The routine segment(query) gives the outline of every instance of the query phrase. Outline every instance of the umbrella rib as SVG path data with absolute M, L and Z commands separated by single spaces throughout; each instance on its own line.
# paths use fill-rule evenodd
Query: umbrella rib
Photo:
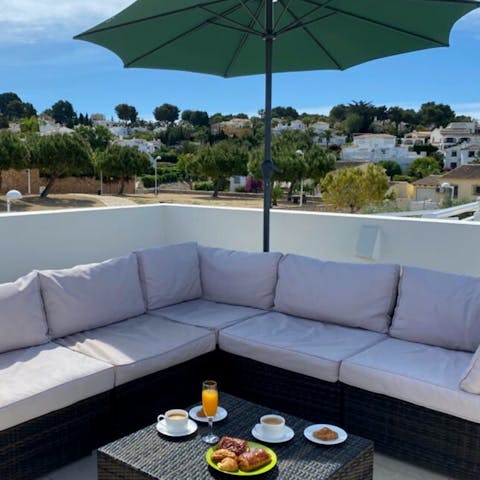
M 280 35 L 299 28 L 302 27 L 312 24 L 330 17 L 336 15 L 336 12 L 330 12 L 328 13 L 320 16 L 308 21 L 302 21 L 294 22 L 289 25 L 285 26 L 284 28 L 277 32 L 275 34 Z
M 325 6 L 326 9 L 333 11 L 333 12 L 352 17 L 359 20 L 376 25 L 398 32 L 421 39 L 435 44 L 441 46 L 448 46 L 448 43 L 445 43 L 424 35 L 393 26 L 386 23 L 375 20 L 340 9 L 336 7 Z M 306 2 L 315 5 L 319 5 L 313 0 L 302 0 Z M 451 1 L 449 0 L 439 0 L 442 1 Z
M 253 14 L 253 13 L 249 8 L 246 3 L 250 0 L 245 1 L 243 0 L 239 0 L 239 1 L 244 8 L 248 13 L 252 19 L 260 28 L 263 32 L 265 29 L 265 28 L 258 19 L 258 15 Z M 261 1 L 260 4 L 262 3 Z
M 183 32 L 169 40 L 135 58 L 130 61 L 125 63 L 125 67 L 128 67 L 142 59 L 161 49 L 182 38 L 187 36 L 200 29 L 203 28 L 215 19 L 215 17 L 212 17 L 205 20 L 184 32 Z M 227 15 L 237 10 L 242 7 L 239 5 L 234 5 L 220 14 L 223 15 Z
M 190 11 L 195 8 L 214 5 L 224 3 L 232 0 L 213 0 L 208 2 L 191 7 L 187 7 L 162 13 L 125 22 L 117 24 L 110 26 L 106 26 L 99 28 L 93 29 L 75 36 L 74 39 L 81 39 L 82 37 L 111 30 L 144 22 L 181 13 Z
M 285 31 L 289 31 L 302 26 L 313 22 L 314 21 L 303 22 L 303 20 L 311 15 L 318 10 L 323 8 L 334 0 L 326 0 L 323 4 L 319 5 L 320 4 L 314 4 L 317 6 L 305 14 L 301 15 L 302 16 L 297 17 L 297 20 L 282 28 L 280 31 L 276 32 L 278 34 L 284 33 Z M 290 0 L 282 12 L 282 16 L 289 6 Z M 276 25 L 278 25 L 278 20 Z M 324 17 L 320 17 L 320 19 L 322 18 Z
M 227 25 L 214 20 L 211 20 L 207 23 L 214 25 L 227 29 L 231 30 L 235 30 L 244 33 L 254 35 L 261 37 L 263 36 L 263 33 L 259 32 L 255 30 L 252 30 L 247 27 L 243 26 L 236 27 L 236 26 Z
M 336 66 L 338 69 L 342 70 L 344 69 L 341 65 L 333 56 L 322 44 L 312 33 L 307 27 L 302 25 L 301 27 L 314 42 L 325 54 Z M 287 9 L 289 14 L 297 21 L 300 19 L 288 8 Z M 281 4 L 285 6 L 284 1 L 285 0 L 278 0 Z
M 261 36 L 264 34 L 258 31 L 253 28 L 252 22 L 247 26 L 235 20 L 231 19 L 226 16 L 213 11 L 209 9 L 204 7 L 199 7 L 203 10 L 217 17 L 233 24 L 237 26 L 237 28 L 215 22 L 215 21 L 209 22 L 215 24 L 219 26 L 222 26 L 226 28 L 231 28 L 242 31 L 247 32 Z
M 273 29 L 275 31 L 284 15 L 291 2 L 291 0 L 289 0 L 285 8 L 284 6 L 284 8 L 275 22 Z
M 247 33 L 240 39 L 240 41 L 235 50 L 233 55 L 224 72 L 224 77 L 227 77 L 230 69 L 237 59 L 241 50 L 245 44 L 248 37 Z M 255 13 L 255 15 L 257 18 L 263 6 L 261 2 L 260 2 L 258 7 Z M 255 23 L 255 19 L 252 19 L 249 26 L 253 28 L 253 23 Z

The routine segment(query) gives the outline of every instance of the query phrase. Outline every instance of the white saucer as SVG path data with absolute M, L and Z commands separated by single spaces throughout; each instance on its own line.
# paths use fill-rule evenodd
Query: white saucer
M 189 412 L 190 417 L 197 421 L 205 423 L 208 423 L 208 418 L 206 417 L 198 416 L 198 412 L 202 409 L 202 405 L 197 405 L 199 406 L 192 407 Z M 216 414 L 213 418 L 214 423 L 222 420 L 226 418 L 228 414 L 227 410 L 223 408 L 220 406 L 218 406 Z
M 157 423 L 156 428 L 158 432 L 164 435 L 172 437 L 179 437 L 186 436 L 190 435 L 196 431 L 198 427 L 196 423 L 192 419 L 188 419 L 187 427 L 184 431 L 174 432 L 169 431 L 166 426 L 165 420 L 162 420 Z
M 295 435 L 294 430 L 287 426 L 284 427 L 284 433 L 283 437 L 273 439 L 269 437 L 264 436 L 260 424 L 256 424 L 252 430 L 252 435 L 257 439 L 264 442 L 269 443 L 281 443 L 286 442 L 292 439 Z
M 315 443 L 325 445 L 334 445 L 342 443 L 347 439 L 348 435 L 344 430 L 339 427 L 333 425 L 327 424 L 316 424 L 308 427 L 304 430 L 304 434 L 307 439 Z M 313 437 L 313 432 L 319 430 L 324 427 L 327 427 L 334 431 L 338 434 L 338 438 L 334 440 L 326 441 Z

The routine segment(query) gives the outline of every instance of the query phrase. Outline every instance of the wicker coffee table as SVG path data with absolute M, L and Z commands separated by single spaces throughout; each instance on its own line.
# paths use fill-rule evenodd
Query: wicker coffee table
M 218 472 L 210 468 L 206 463 L 205 456 L 208 447 L 200 438 L 208 428 L 205 424 L 200 423 L 196 433 L 188 437 L 177 438 L 165 437 L 157 432 L 154 424 L 100 448 L 98 452 L 98 480 L 175 480 L 232 479 L 236 477 Z M 295 437 L 289 442 L 282 444 L 268 444 L 277 454 L 278 462 L 275 468 L 259 477 L 263 479 L 296 480 L 370 480 L 373 475 L 373 442 L 351 434 L 345 443 L 335 446 L 314 445 L 303 436 L 303 429 L 311 423 L 300 418 L 278 412 L 286 418 L 286 422 L 295 432 Z M 255 440 L 250 431 L 261 416 L 272 410 L 221 392 L 220 404 L 228 410 L 228 418 L 215 424 L 214 431 L 219 436 L 226 435 Z

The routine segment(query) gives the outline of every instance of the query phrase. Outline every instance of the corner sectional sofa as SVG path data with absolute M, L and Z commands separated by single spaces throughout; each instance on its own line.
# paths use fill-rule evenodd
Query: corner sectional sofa
M 480 479 L 480 335 L 480 279 L 396 265 L 336 263 L 289 254 L 230 251 L 187 243 L 140 250 L 127 256 L 68 269 L 35 271 L 12 283 L 0 285 L 0 479 L 9 480 L 32 479 L 81 456 L 112 439 L 151 423 L 161 409 L 197 402 L 201 381 L 208 377 L 219 379 L 221 390 L 316 421 L 340 424 L 351 432 L 373 439 L 378 450 L 461 479 Z

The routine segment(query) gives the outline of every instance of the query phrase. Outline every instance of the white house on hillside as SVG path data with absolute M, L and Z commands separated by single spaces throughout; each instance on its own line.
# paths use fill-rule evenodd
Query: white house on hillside
M 138 139 L 134 138 L 132 139 L 119 139 L 114 142 L 118 145 L 123 146 L 135 147 L 140 151 L 146 153 L 150 155 L 154 154 L 155 151 L 161 148 L 162 144 L 159 140 L 152 141 L 148 141 L 143 139 Z
M 385 134 L 362 134 L 360 135 L 355 135 L 353 139 L 353 144 L 342 148 L 342 160 L 347 161 L 365 161 L 375 163 L 380 161 L 391 160 L 396 161 L 401 167 L 404 171 L 413 161 L 420 156 L 414 152 L 410 152 L 408 146 L 396 146 L 396 136 Z
M 402 139 L 401 144 L 407 146 L 421 145 L 425 145 L 430 142 L 431 132 L 429 131 L 414 131 L 406 134 Z
M 478 159 L 478 155 L 480 154 L 480 143 L 466 143 L 454 146 L 445 148 L 444 151 L 445 158 L 444 159 L 444 165 L 446 169 L 454 169 L 464 165 L 471 164 L 474 160 Z
M 439 148 L 439 150 L 443 152 L 446 148 L 463 143 L 480 143 L 480 132 L 476 123 L 474 122 L 454 122 L 449 124 L 446 128 L 436 128 L 431 132 L 430 143 Z

